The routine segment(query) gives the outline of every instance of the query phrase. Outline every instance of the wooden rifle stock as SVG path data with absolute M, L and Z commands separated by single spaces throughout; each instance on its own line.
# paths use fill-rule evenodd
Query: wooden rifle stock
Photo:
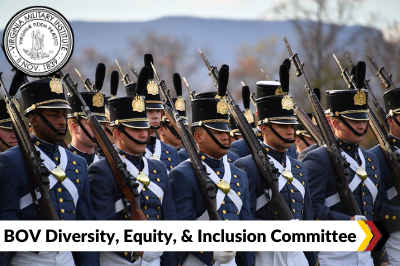
M 40 152 L 36 150 L 34 145 L 26 128 L 21 116 L 5 86 L 1 78 L 2 71 L 0 74 L 0 84 L 3 88 L 5 93 L 5 100 L 7 104 L 7 109 L 13 122 L 14 128 L 21 152 L 26 166 L 25 170 L 28 180 L 28 184 L 31 184 L 30 187 L 33 202 L 37 209 L 43 211 L 44 219 L 49 220 L 60 220 L 56 212 L 52 201 L 49 196 L 50 188 L 50 183 L 49 179 L 50 171 L 45 166 L 40 156 Z M 35 192 L 34 190 L 37 185 L 41 194 L 39 202 L 36 198 Z M 29 180 L 29 175 L 31 176 L 32 180 Z
M 305 129 L 309 132 L 311 136 L 314 140 L 318 146 L 323 146 L 325 143 L 322 135 L 319 129 L 318 128 L 312 121 L 304 111 L 304 110 L 299 107 L 295 102 L 294 104 L 294 112 L 296 116 Z
M 164 80 L 161 81 L 152 63 L 155 76 L 158 81 L 158 85 L 162 95 L 163 95 L 163 100 L 164 111 L 166 116 L 170 122 L 174 127 L 179 134 L 181 138 L 182 143 L 190 159 L 196 178 L 198 184 L 205 204 L 206 204 L 208 213 L 210 220 L 221 220 L 217 209 L 216 198 L 215 187 L 208 175 L 205 167 L 200 159 L 195 142 L 192 136 L 187 129 L 175 108 L 175 106 L 170 97 L 168 89 L 166 87 Z M 167 101 L 171 107 L 166 104 Z
M 64 76 L 60 71 L 59 73 L 63 80 L 63 84 L 70 93 L 76 95 L 82 103 L 82 109 L 85 116 L 91 129 L 94 134 L 97 145 L 99 146 L 106 158 L 111 168 L 115 179 L 125 198 L 127 199 L 131 206 L 131 220 L 147 220 L 144 214 L 140 208 L 140 203 L 139 194 L 137 190 L 138 185 L 136 182 L 132 182 L 130 178 L 131 174 L 127 171 L 125 163 L 124 164 L 106 135 L 102 127 L 93 113 L 92 113 L 80 94 L 77 90 L 68 73 Z
M 297 77 L 303 75 L 306 83 L 305 87 L 318 125 L 325 141 L 329 158 L 336 175 L 336 182 L 339 188 L 339 194 L 343 211 L 351 216 L 358 215 L 362 215 L 357 203 L 352 192 L 349 187 L 349 178 L 350 174 L 349 169 L 350 164 L 346 160 L 341 154 L 338 141 L 334 135 L 325 115 L 324 111 L 318 99 L 313 90 L 304 70 L 304 63 L 301 62 L 297 54 L 293 54 L 293 53 L 284 35 L 283 38 L 290 56 L 290 60 L 292 63 L 296 72 Z

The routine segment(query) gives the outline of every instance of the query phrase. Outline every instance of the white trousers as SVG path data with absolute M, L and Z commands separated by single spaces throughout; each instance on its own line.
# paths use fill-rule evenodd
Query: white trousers
M 373 260 L 371 256 L 371 252 L 366 251 L 360 252 L 353 251 L 351 252 L 341 252 L 337 251 L 333 252 L 327 252 L 319 252 L 318 255 L 319 261 L 321 266 L 373 266 Z
M 205 264 L 200 261 L 200 260 L 191 254 L 189 254 L 182 266 L 206 266 Z M 228 263 L 224 264 L 220 264 L 217 262 L 214 263 L 213 266 L 237 266 L 236 263 L 235 259 L 233 259 Z
M 256 252 L 256 265 L 259 266 L 308 266 L 309 264 L 303 252 L 296 251 L 293 251 L 289 252 Z
M 390 236 L 385 245 L 386 245 L 386 248 L 390 264 L 394 266 L 400 266 L 400 231 L 398 231 L 390 234 Z
M 39 252 L 39 254 L 32 253 L 28 252 L 17 252 L 11 261 L 9 266 L 24 266 L 28 265 L 47 266 L 75 266 L 74 260 L 71 252 Z

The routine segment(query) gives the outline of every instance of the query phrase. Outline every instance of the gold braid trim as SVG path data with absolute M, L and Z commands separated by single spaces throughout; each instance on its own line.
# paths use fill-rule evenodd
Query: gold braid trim
M 107 117 L 104 113 L 102 113 L 92 112 L 92 114 L 96 116 Z M 72 115 L 77 116 L 84 116 L 86 117 L 84 113 L 82 112 L 76 112 Z
M 266 118 L 258 122 L 258 125 L 264 124 L 269 122 L 268 121 L 284 120 L 293 120 L 297 121 L 297 117 L 274 117 L 270 118 Z
M 147 100 L 144 102 L 149 103 L 156 103 L 163 104 L 163 102 L 161 101 L 151 100 Z
M 6 119 L 0 120 L 0 125 L 2 123 L 11 122 L 12 120 L 13 119 L 10 118 Z
M 393 113 L 399 113 L 400 112 L 400 108 L 393 110 Z
M 229 120 L 225 119 L 212 119 L 208 120 L 204 120 L 197 122 L 200 123 L 205 123 L 220 122 L 224 122 L 229 123 Z
M 147 118 L 134 118 L 130 119 L 127 119 L 115 120 L 115 123 L 118 124 L 117 121 L 120 123 L 131 122 L 137 122 L 141 121 L 143 122 L 147 122 L 150 120 Z
M 30 107 L 25 110 L 25 114 L 35 109 L 39 106 L 49 103 L 60 102 L 67 104 L 69 107 L 69 105 L 68 101 L 61 99 L 52 99 L 50 100 L 49 100 L 41 102 L 34 104 L 33 103 L 31 107 Z
M 368 110 L 367 109 L 364 109 L 360 110 L 351 110 L 339 112 L 337 111 L 333 113 L 334 112 L 331 112 L 331 116 L 336 116 L 348 114 L 359 113 L 368 113 Z

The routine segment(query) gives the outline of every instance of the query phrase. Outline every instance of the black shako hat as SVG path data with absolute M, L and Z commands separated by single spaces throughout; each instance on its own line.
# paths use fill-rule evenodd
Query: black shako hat
M 390 116 L 393 114 L 400 114 L 400 88 L 395 88 L 384 93 L 383 97 L 385 105 L 386 111 L 386 113 Z
M 91 111 L 96 117 L 99 122 L 107 122 L 107 118 L 105 114 L 105 97 L 104 93 L 98 92 L 82 92 L 80 93 L 86 104 L 87 104 Z M 69 94 L 67 98 L 71 108 L 67 111 L 68 113 L 67 118 L 73 118 L 78 117 L 87 119 L 82 110 L 82 106 L 81 102 L 75 94 L 71 96 Z
M 196 98 L 191 101 L 192 113 L 192 127 L 199 126 L 205 126 L 209 128 L 214 129 L 219 131 L 230 132 L 228 116 L 228 106 L 226 102 L 220 102 L 220 99 L 216 98 Z
M 260 98 L 268 96 L 277 95 L 282 95 L 284 94 L 281 87 L 281 83 L 277 81 L 259 81 L 256 83 L 257 91 L 257 99 Z
M 232 115 L 230 113 L 229 115 L 229 122 L 231 130 L 230 131 L 230 136 L 232 137 L 237 136 L 241 136 L 241 133 L 238 127 L 237 126 L 235 121 Z
M 149 120 L 146 113 L 145 97 L 140 95 L 132 96 L 121 97 L 109 99 L 108 105 L 110 113 L 110 126 L 116 126 L 121 125 L 133 128 L 150 128 Z
M 325 114 L 330 115 L 330 101 L 329 96 L 330 90 L 326 90 L 325 101 L 326 99 L 326 105 Z
M 11 118 L 7 110 L 7 105 L 4 99 L 0 99 L 0 128 L 8 129 L 12 129 L 12 125 L 13 125 Z M 19 106 L 18 102 L 14 102 L 16 105 L 18 110 L 19 110 Z M 18 99 L 14 98 L 12 98 L 16 100 Z
M 24 111 L 26 118 L 30 112 L 36 109 L 63 108 L 70 109 L 69 103 L 66 99 L 63 88 L 62 83 L 59 79 L 54 79 L 46 78 L 44 79 L 36 80 L 26 84 L 21 87 L 21 94 L 24 105 Z
M 146 105 L 146 109 L 163 109 L 163 103 L 161 100 L 160 94 L 159 93 L 158 82 L 157 82 L 153 80 L 154 76 L 153 67 L 152 69 L 151 62 L 154 66 L 154 63 L 153 58 L 151 54 L 145 54 L 144 56 L 144 60 L 145 66 L 149 67 L 150 71 L 149 80 L 146 88 L 143 93 L 143 96 L 145 96 Z
M 299 123 L 295 125 L 296 135 L 303 135 L 311 138 L 311 136 L 310 134 L 304 127 L 301 123 Z M 313 113 L 306 113 L 308 117 L 312 120 L 312 121 L 316 126 L 316 123 Z
M 363 89 L 361 90 L 332 90 L 329 92 L 330 112 L 330 117 L 337 117 L 342 116 L 342 117 L 354 120 L 369 120 L 368 116 L 367 99 L 368 91 Z
M 177 97 L 179 98 L 173 98 L 171 99 L 174 104 L 175 108 L 177 111 L 180 117 L 185 125 L 189 125 L 187 116 L 186 115 L 186 100 L 181 97 Z M 165 122 L 169 122 L 169 121 L 165 115 L 162 117 L 162 121 Z M 171 107 L 168 101 L 167 104 L 170 108 Z
M 297 119 L 294 114 L 293 105 L 294 107 L 293 101 L 291 96 L 287 95 L 274 95 L 260 98 L 256 100 L 257 104 L 258 118 L 258 125 L 266 124 L 268 122 L 280 124 L 298 124 Z

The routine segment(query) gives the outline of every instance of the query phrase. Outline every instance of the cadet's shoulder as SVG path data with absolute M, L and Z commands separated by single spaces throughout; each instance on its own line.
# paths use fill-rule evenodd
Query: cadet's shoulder
M 169 151 L 169 153 L 176 154 L 178 153 L 175 147 L 172 146 L 168 144 L 161 141 L 160 140 L 162 149 L 163 150 Z
M 322 158 L 328 157 L 327 148 L 324 146 L 322 146 L 310 151 L 305 155 L 303 160 L 301 161 L 305 162 L 309 159 Z
M 166 168 L 165 164 L 161 161 L 157 160 L 147 159 L 148 167 L 149 171 L 157 170 L 158 171 L 166 170 Z
M 364 155 L 365 159 L 369 161 L 370 162 L 379 161 L 378 157 L 375 153 L 370 150 L 365 149 L 365 148 L 360 146 L 360 149 Z
M 291 163 L 292 167 L 294 167 L 298 169 L 307 169 L 305 164 L 296 159 L 293 158 L 288 156 L 289 159 Z
M 75 161 L 76 163 L 83 164 L 87 164 L 86 160 L 82 157 L 74 153 L 67 149 L 63 148 L 65 151 L 68 157 L 68 160 L 71 161 Z
M 252 155 L 247 155 L 247 156 L 240 158 L 235 161 L 234 165 L 245 165 L 249 163 L 249 162 L 253 162 L 254 161 Z
M 247 174 L 244 170 L 243 170 L 234 165 L 230 164 L 230 166 L 232 174 L 243 177 L 248 175 Z
M 239 139 L 241 140 L 234 141 L 231 145 L 231 148 L 234 147 L 232 148 L 239 147 L 247 144 L 245 143 L 244 139 Z
M 229 151 L 228 151 L 227 155 L 229 162 L 233 161 L 237 161 L 235 160 L 239 159 L 239 157 L 236 153 Z
M 18 146 L 15 146 L 0 154 L 0 166 L 13 165 L 18 165 L 23 163 L 23 160 L 21 152 Z M 14 168 L 15 169 L 9 169 L 13 171 L 16 169 Z

